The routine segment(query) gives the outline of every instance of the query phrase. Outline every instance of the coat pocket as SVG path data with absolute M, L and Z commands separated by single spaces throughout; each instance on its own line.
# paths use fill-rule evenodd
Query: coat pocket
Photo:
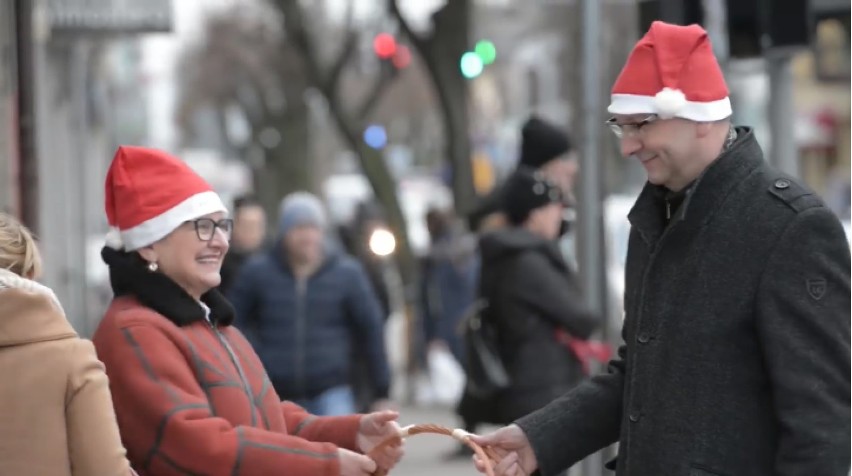
M 731 476 L 726 473 L 719 472 L 705 465 L 692 463 L 690 467 L 689 476 Z

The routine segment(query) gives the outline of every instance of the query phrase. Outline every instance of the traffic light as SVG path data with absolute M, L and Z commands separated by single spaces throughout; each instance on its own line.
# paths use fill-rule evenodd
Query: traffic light
M 497 55 L 496 47 L 492 41 L 483 39 L 476 43 L 473 51 L 468 51 L 463 54 L 460 60 L 460 69 L 463 76 L 468 79 L 472 79 L 478 77 L 483 71 L 485 66 L 489 65 L 495 62 Z
M 397 50 L 397 44 L 395 39 L 391 34 L 385 33 L 380 33 L 374 38 L 373 45 L 374 53 L 381 59 L 386 60 L 392 58 L 395 54 Z
M 392 58 L 392 63 L 395 68 L 399 69 L 403 69 L 409 65 L 411 61 L 411 53 L 408 47 L 402 45 L 398 45 L 394 54 Z
M 730 56 L 743 58 L 759 56 L 768 48 L 806 46 L 810 41 L 808 0 L 784 0 L 783 7 L 775 4 L 775 0 L 725 0 L 726 24 Z M 703 1 L 699 0 L 640 0 L 639 5 L 640 34 L 644 34 L 655 19 L 681 25 L 705 24 Z
M 466 52 L 461 56 L 460 66 L 461 72 L 464 77 L 468 79 L 472 79 L 478 77 L 483 72 L 484 66 L 482 59 L 475 52 Z
M 489 65 L 493 63 L 496 59 L 497 52 L 494 43 L 488 40 L 481 40 L 475 45 L 474 52 L 479 56 L 482 61 L 484 65 Z
M 403 69 L 410 65 L 412 58 L 411 52 L 409 48 L 397 42 L 394 36 L 388 33 L 380 33 L 374 37 L 373 44 L 373 52 L 381 61 L 388 61 L 398 70 Z

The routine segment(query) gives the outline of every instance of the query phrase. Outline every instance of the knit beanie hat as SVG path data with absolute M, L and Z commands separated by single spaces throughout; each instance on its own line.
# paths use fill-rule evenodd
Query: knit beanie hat
M 279 234 L 284 235 L 294 228 L 301 226 L 315 226 L 321 229 L 325 229 L 327 222 L 326 214 L 321 200 L 313 194 L 306 192 L 294 192 L 283 199 L 280 206 L 279 221 L 279 225 L 278 230 Z
M 520 167 L 508 178 L 504 188 L 503 203 L 503 208 L 510 222 L 515 225 L 523 223 L 528 217 L 532 211 L 552 203 L 562 203 L 563 197 L 561 190 L 557 185 L 548 180 L 542 172 L 528 167 Z
M 524 125 L 522 129 L 522 136 L 521 153 L 519 161 L 519 166 L 538 168 L 571 150 L 571 145 L 569 139 L 563 130 L 533 115 Z

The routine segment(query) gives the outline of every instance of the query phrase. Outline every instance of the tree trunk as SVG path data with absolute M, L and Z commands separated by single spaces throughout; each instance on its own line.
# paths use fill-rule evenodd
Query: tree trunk
M 395 182 L 381 154 L 365 145 L 360 139 L 360 125 L 344 107 L 344 101 L 339 97 L 337 90 L 341 72 L 350 51 L 344 48 L 340 55 L 329 70 L 325 72 L 318 58 L 318 51 L 305 26 L 306 20 L 300 3 L 296 0 L 277 0 L 276 4 L 284 15 L 284 28 L 293 43 L 301 52 L 308 74 L 309 81 L 325 96 L 330 112 L 336 123 L 340 133 L 358 157 L 361 167 L 371 186 L 377 199 L 382 205 L 387 215 L 388 223 L 397 241 L 397 250 L 396 257 L 403 283 L 407 290 L 413 289 L 416 277 L 416 261 L 408 237 L 406 223 L 397 195 Z M 407 292 L 406 299 L 410 299 L 411 294 Z
M 315 192 L 313 162 L 309 156 L 309 146 L 308 139 L 309 131 L 307 110 L 291 111 L 287 114 L 274 117 L 267 127 L 277 131 L 280 135 L 280 141 L 272 148 L 264 148 L 265 166 L 254 172 L 255 189 L 258 197 L 270 217 L 277 217 L 279 203 L 284 196 L 295 191 L 304 191 Z
M 452 170 L 452 189 L 456 210 L 463 214 L 469 212 L 475 206 L 477 197 L 473 182 L 467 96 L 467 81 L 461 74 L 459 67 L 461 57 L 468 49 L 472 7 L 471 0 L 457 0 L 449 1 L 432 16 L 433 32 L 429 37 L 423 37 L 414 32 L 398 8 L 397 0 L 389 0 L 389 7 L 425 64 L 439 102 L 443 118 L 446 154 Z
M 463 214 L 472 210 L 476 202 L 476 193 L 473 183 L 468 107 L 468 82 L 460 73 L 459 64 L 461 57 L 470 47 L 469 36 L 472 6 L 470 0 L 452 0 L 433 15 L 434 34 L 426 43 L 427 50 L 421 53 L 427 58 L 426 63 L 434 84 L 444 118 L 444 126 L 447 158 L 452 166 L 452 189 L 456 210 Z
M 367 178 L 376 197 L 386 212 L 388 223 L 397 241 L 397 248 L 396 258 L 403 284 L 406 290 L 406 299 L 409 300 L 416 281 L 417 265 L 415 257 L 409 241 L 405 219 L 398 199 L 396 183 L 387 166 L 382 153 L 365 145 L 359 138 L 355 124 L 342 109 L 339 101 L 330 101 L 330 108 L 339 130 L 349 146 L 357 155 L 363 172 Z

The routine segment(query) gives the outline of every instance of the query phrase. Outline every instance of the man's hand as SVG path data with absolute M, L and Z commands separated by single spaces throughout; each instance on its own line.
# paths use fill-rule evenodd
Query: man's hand
M 524 476 L 532 474 L 537 468 L 538 464 L 534 453 L 526 436 L 521 428 L 514 424 L 505 427 L 484 436 L 472 435 L 471 439 L 481 446 L 490 448 L 494 454 L 501 459 L 494 469 L 496 476 Z M 484 462 L 474 457 L 475 465 L 480 472 L 485 473 Z
M 385 410 L 364 415 L 361 419 L 360 426 L 356 441 L 360 451 L 367 454 L 377 445 L 388 438 L 399 435 L 400 429 L 396 421 L 399 416 L 398 412 Z M 403 455 L 403 448 L 401 443 L 399 445 L 388 447 L 379 454 L 373 455 L 378 466 L 386 470 L 390 470 L 396 465 Z
M 340 472 L 341 476 L 370 476 L 377 468 L 377 463 L 368 457 L 342 448 L 338 448 L 338 456 L 340 463 Z

